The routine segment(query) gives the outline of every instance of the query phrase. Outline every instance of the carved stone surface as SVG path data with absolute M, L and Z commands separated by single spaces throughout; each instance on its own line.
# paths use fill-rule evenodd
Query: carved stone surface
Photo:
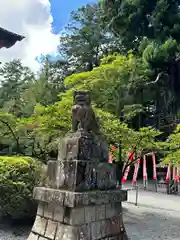
M 108 160 L 108 147 L 102 135 L 100 135 L 96 136 L 92 133 L 82 131 L 78 130 L 80 131 L 73 133 L 72 132 L 67 134 L 66 136 L 61 142 L 59 146 L 58 153 L 58 161 L 62 161 L 62 160 L 66 161 L 77 160 L 83 160 L 97 162 L 107 162 Z
M 116 177 L 117 170 L 117 166 L 107 163 L 96 163 L 88 161 L 80 161 L 74 160 L 72 161 L 50 161 L 48 164 L 48 186 L 50 187 L 67 190 L 74 191 L 82 191 L 93 190 L 97 189 L 104 190 L 116 188 L 117 184 L 117 175 Z

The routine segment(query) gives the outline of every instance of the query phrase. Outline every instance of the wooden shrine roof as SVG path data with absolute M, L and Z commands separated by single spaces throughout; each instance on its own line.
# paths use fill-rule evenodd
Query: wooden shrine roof
M 0 27 L 0 48 L 7 47 L 5 48 L 9 48 L 11 47 L 18 41 L 20 41 L 24 39 L 24 36 L 22 36 L 12 32 Z

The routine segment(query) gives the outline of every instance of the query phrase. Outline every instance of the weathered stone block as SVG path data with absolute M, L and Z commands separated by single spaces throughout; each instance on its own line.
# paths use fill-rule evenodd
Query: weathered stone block
M 92 240 L 101 239 L 102 238 L 101 231 L 102 225 L 102 221 L 95 221 L 97 222 L 92 222 L 91 225 L 91 238 Z
M 57 169 L 57 161 L 50 160 L 49 162 L 48 160 L 47 175 L 48 177 L 47 182 L 49 186 L 56 186 L 56 176 L 58 172 Z
M 49 219 L 53 219 L 54 210 L 55 206 L 54 203 L 50 203 L 52 202 L 44 204 L 44 216 L 43 214 L 44 217 Z
M 122 212 L 122 207 L 121 202 L 116 202 L 118 203 L 110 203 L 105 205 L 105 214 L 106 218 L 110 218 L 119 214 Z
M 113 164 L 105 163 L 97 163 L 86 161 L 72 160 L 74 161 L 53 161 L 55 162 L 50 161 L 48 164 L 49 180 L 49 187 L 72 191 L 82 191 L 98 189 L 100 190 L 111 189 L 116 188 L 117 182 L 117 166 Z
M 127 200 L 127 190 L 122 190 L 118 189 L 99 191 L 79 192 L 62 191 L 62 190 L 47 188 L 40 187 L 36 187 L 34 190 L 34 198 L 35 200 L 47 203 L 58 204 L 61 206 L 74 207 L 80 206 L 85 205 L 83 206 L 94 205 L 99 205 L 111 203 L 116 203 Z
M 76 226 L 72 226 L 60 224 L 58 224 L 58 227 L 56 236 L 55 240 L 76 240 L 74 239 L 81 240 L 91 240 L 90 230 L 90 226 L 88 225 Z
M 85 211 L 85 223 L 87 223 L 94 222 L 96 219 L 96 206 L 94 205 L 89 205 L 91 206 L 86 206 L 84 207 Z
M 70 137 L 68 136 L 62 140 L 59 146 L 58 153 L 58 160 L 60 161 L 67 160 L 65 161 L 71 160 L 78 159 L 79 151 L 79 138 L 81 137 L 80 134 L 74 134 L 73 137 Z
M 85 160 L 93 162 L 97 161 L 100 162 L 107 162 L 108 160 L 108 147 L 107 143 L 103 140 L 102 136 L 96 136 L 95 138 L 95 135 L 89 132 L 85 131 L 79 131 L 81 130 L 78 131 L 73 133 L 69 133 L 61 142 L 59 146 L 58 153 L 58 161 L 63 161 L 63 160 L 67 161 L 71 161 L 75 159 L 81 160 Z
M 103 219 L 105 219 L 105 214 L 106 216 L 105 211 L 105 204 L 101 204 L 103 205 L 96 205 L 96 219 L 97 221 Z
M 120 215 L 116 215 L 118 216 L 115 216 L 106 220 L 106 230 L 109 236 L 114 236 L 120 233 L 121 232 L 122 220 L 122 216 Z
M 114 236 L 120 234 L 120 225 L 119 225 L 121 221 L 121 217 L 122 216 L 118 215 L 112 218 L 99 220 L 100 221 L 93 222 L 90 224 L 91 228 L 91 238 L 92 240 L 103 239 L 108 236 Z
M 32 230 L 33 233 L 38 234 L 43 236 L 45 233 L 46 228 L 47 224 L 47 220 L 46 219 L 39 216 L 37 216 L 34 224 Z
M 46 227 L 45 237 L 47 237 L 49 239 L 54 240 L 55 236 L 56 236 L 57 226 L 57 222 L 56 222 L 49 220 L 48 219 L 47 229 Z
M 59 222 L 63 222 L 64 220 L 65 207 L 57 205 L 55 205 L 54 211 L 53 220 Z
M 41 202 L 40 202 L 38 206 L 37 212 L 37 216 L 38 215 L 43 217 L 44 215 L 44 211 L 45 203 Z
M 108 240 L 110 239 L 115 240 L 124 240 L 122 237 L 120 230 L 120 226 L 118 225 L 121 221 L 119 220 L 120 216 L 116 216 L 116 217 L 110 219 L 106 219 L 98 221 L 92 222 L 91 224 L 87 224 L 79 226 L 72 226 L 60 224 L 58 224 L 58 227 L 55 240 L 75 240 L 73 239 L 80 240 L 101 240 L 99 239 Z
M 55 240 L 62 240 L 63 234 L 64 236 L 65 228 L 66 228 L 63 224 L 59 223 L 58 224 L 56 235 Z
M 78 207 L 72 208 L 66 207 L 65 210 L 64 219 L 64 223 L 71 225 L 83 225 L 85 222 L 85 210 L 83 205 L 82 207 Z
M 38 240 L 39 235 L 35 234 L 31 232 L 28 238 L 28 240 Z
M 79 239 L 86 240 L 91 240 L 91 229 L 90 224 L 85 224 L 81 226 L 79 226 L 78 231 L 78 235 Z

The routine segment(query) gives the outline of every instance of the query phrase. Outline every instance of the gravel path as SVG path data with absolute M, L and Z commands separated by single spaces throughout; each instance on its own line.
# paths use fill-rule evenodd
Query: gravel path
M 28 236 L 30 231 L 30 227 L 26 227 L 24 226 L 15 228 L 14 226 L 13 228 L 8 226 L 2 225 L 0 223 L 0 240 L 26 240 Z
M 130 239 L 131 240 L 180 240 L 180 197 L 178 196 L 167 195 L 160 193 L 139 191 L 138 206 L 134 206 L 135 198 L 135 190 L 128 192 L 128 203 L 123 203 L 124 211 L 124 221 L 127 232 Z M 0 225 L 0 240 L 26 240 L 30 230 L 28 227 L 14 228 L 10 228 Z
M 128 235 L 131 240 L 173 240 L 180 240 L 180 207 L 179 200 L 180 200 L 179 196 L 167 195 L 160 193 L 149 192 L 139 191 L 138 206 L 134 206 L 135 198 L 135 191 L 129 191 L 128 198 L 128 203 L 123 203 L 124 211 L 124 221 L 125 225 Z

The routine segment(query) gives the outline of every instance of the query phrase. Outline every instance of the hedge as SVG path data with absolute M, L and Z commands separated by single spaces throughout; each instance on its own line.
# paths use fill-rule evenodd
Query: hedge
M 33 217 L 35 210 L 35 204 L 32 197 L 33 188 L 38 185 L 41 180 L 41 167 L 40 163 L 36 160 L 30 157 L 14 156 L 9 157 L 5 156 L 0 156 L 0 210 L 2 215 L 10 217 L 13 219 L 18 219 L 26 217 Z

